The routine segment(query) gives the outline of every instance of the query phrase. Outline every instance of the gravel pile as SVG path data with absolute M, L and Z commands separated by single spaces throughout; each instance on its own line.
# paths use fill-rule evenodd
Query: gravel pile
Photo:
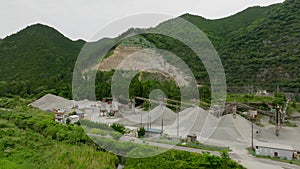
M 66 110 L 71 109 L 74 105 L 73 101 L 57 96 L 50 94 L 48 94 L 28 105 L 41 109 L 42 110 L 51 110 L 55 109 Z
M 126 126 L 141 126 L 141 121 L 143 126 L 147 127 L 149 122 L 151 121 L 151 127 L 157 128 L 161 128 L 162 120 L 163 118 L 164 122 L 164 126 L 173 124 L 176 120 L 176 113 L 175 113 L 171 110 L 165 106 L 161 105 L 158 106 L 148 112 L 140 111 L 133 115 L 127 115 L 117 122 Z
M 196 106 L 197 107 L 191 107 L 179 112 L 179 135 L 184 137 L 191 133 L 193 133 L 197 135 L 198 139 L 204 138 L 208 138 L 212 135 L 218 124 L 219 120 L 219 119 L 215 117 L 205 110 L 201 108 Z M 173 135 L 173 136 L 177 135 L 177 130 L 178 124 L 176 119 L 175 122 L 169 127 L 167 127 L 165 132 L 169 135 Z
M 221 117 L 220 120 L 220 121 L 216 129 L 210 138 L 219 140 L 236 141 L 243 141 L 248 139 L 251 138 L 252 126 L 251 122 L 249 121 L 237 114 L 235 119 L 233 115 L 234 114 L 228 114 L 226 115 Z M 254 133 L 255 133 L 261 129 L 255 125 L 254 126 Z

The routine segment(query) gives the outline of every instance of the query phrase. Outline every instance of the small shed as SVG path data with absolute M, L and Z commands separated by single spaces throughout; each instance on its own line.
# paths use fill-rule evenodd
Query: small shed
M 188 134 L 187 137 L 187 142 L 194 142 L 192 143 L 196 142 L 197 138 L 197 135 L 194 133 L 190 133 L 192 134 Z
M 258 155 L 270 156 L 271 157 L 285 158 L 290 160 L 293 159 L 294 149 L 293 147 L 289 145 L 279 144 L 264 142 L 259 142 L 255 144 L 255 153 Z
M 145 133 L 146 131 L 145 136 L 148 137 L 153 137 L 162 135 L 163 131 L 163 130 L 160 129 L 148 128 L 149 129 L 145 128 Z

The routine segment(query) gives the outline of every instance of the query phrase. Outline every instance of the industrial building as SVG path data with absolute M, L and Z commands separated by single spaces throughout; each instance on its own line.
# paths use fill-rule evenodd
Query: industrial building
M 278 144 L 265 142 L 257 142 L 255 146 L 255 153 L 258 155 L 268 156 L 272 157 L 285 158 L 289 160 L 291 160 L 293 159 L 293 155 L 295 151 L 293 147 L 289 145 Z

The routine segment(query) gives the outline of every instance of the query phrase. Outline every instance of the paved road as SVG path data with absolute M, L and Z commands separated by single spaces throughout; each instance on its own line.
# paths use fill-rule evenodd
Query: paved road
M 295 165 L 281 162 L 265 159 L 259 158 L 253 157 L 255 156 L 250 155 L 246 149 L 232 148 L 232 152 L 229 153 L 231 158 L 245 167 L 249 169 L 261 169 L 259 168 L 266 169 L 300 169 L 300 166 Z
M 213 155 L 218 155 L 219 157 L 220 153 L 217 151 L 211 151 L 199 149 L 186 147 L 180 146 L 170 145 L 172 144 L 160 143 L 156 142 L 146 141 L 136 138 L 126 136 L 122 136 L 120 139 L 120 140 L 125 141 L 130 141 L 134 140 L 135 143 L 140 143 L 147 144 L 153 146 L 169 149 L 179 150 L 183 151 L 187 151 L 197 153 L 205 153 L 203 152 L 209 153 Z
M 300 169 L 300 166 L 295 165 L 266 159 L 257 158 L 248 153 L 248 151 L 243 147 L 239 146 L 238 148 L 232 148 L 232 150 L 229 154 L 232 159 L 245 167 L 249 169 Z M 171 149 L 186 151 L 197 153 L 209 152 L 210 154 L 215 155 L 220 155 L 220 152 L 214 151 L 210 151 L 192 148 L 179 146 L 169 145 L 170 144 L 161 143 L 146 141 L 141 140 L 137 138 L 127 137 L 129 136 L 124 136 L 120 138 L 120 140 L 127 141 L 134 140 L 134 142 L 138 143 L 142 143 L 150 145 L 164 148 Z

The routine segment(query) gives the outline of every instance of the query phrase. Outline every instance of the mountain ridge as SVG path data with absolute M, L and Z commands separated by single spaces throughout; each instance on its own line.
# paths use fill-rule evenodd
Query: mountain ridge
M 250 85 L 264 89 L 273 90 L 278 86 L 287 91 L 299 91 L 300 85 L 299 72 L 299 43 L 297 30 L 299 30 L 299 2 L 295 0 L 286 0 L 284 3 L 276 4 L 266 7 L 251 7 L 232 16 L 215 20 L 208 20 L 200 16 L 196 16 L 187 14 L 180 16 L 194 24 L 208 36 L 217 50 L 224 65 L 230 92 L 244 92 L 245 87 Z M 0 94 L 4 95 L 9 94 L 37 94 L 45 90 L 54 94 L 71 96 L 70 92 L 71 88 L 72 73 L 76 59 L 85 43 L 91 46 L 86 57 L 92 58 L 87 65 L 92 65 L 95 60 L 100 56 L 109 57 L 117 46 L 123 43 L 118 40 L 135 32 L 139 32 L 138 28 L 129 30 L 121 34 L 119 37 L 102 39 L 95 42 L 86 42 L 82 40 L 73 41 L 62 34 L 53 28 L 40 24 L 35 24 L 24 29 L 15 34 L 0 40 L 0 58 L 2 61 L 0 72 Z M 153 44 L 158 48 L 167 50 L 176 54 L 189 64 L 193 70 L 200 83 L 206 83 L 208 77 L 203 66 L 195 66 L 192 54 L 186 47 L 182 47 L 179 41 L 155 35 L 141 34 L 140 36 Z M 108 53 L 101 53 L 97 48 L 100 44 L 104 47 L 114 44 Z M 185 52 L 190 56 L 183 56 Z M 170 21 L 164 21 L 161 25 Z M 169 44 L 165 43 L 167 40 Z M 53 87 L 56 85 L 60 87 Z

